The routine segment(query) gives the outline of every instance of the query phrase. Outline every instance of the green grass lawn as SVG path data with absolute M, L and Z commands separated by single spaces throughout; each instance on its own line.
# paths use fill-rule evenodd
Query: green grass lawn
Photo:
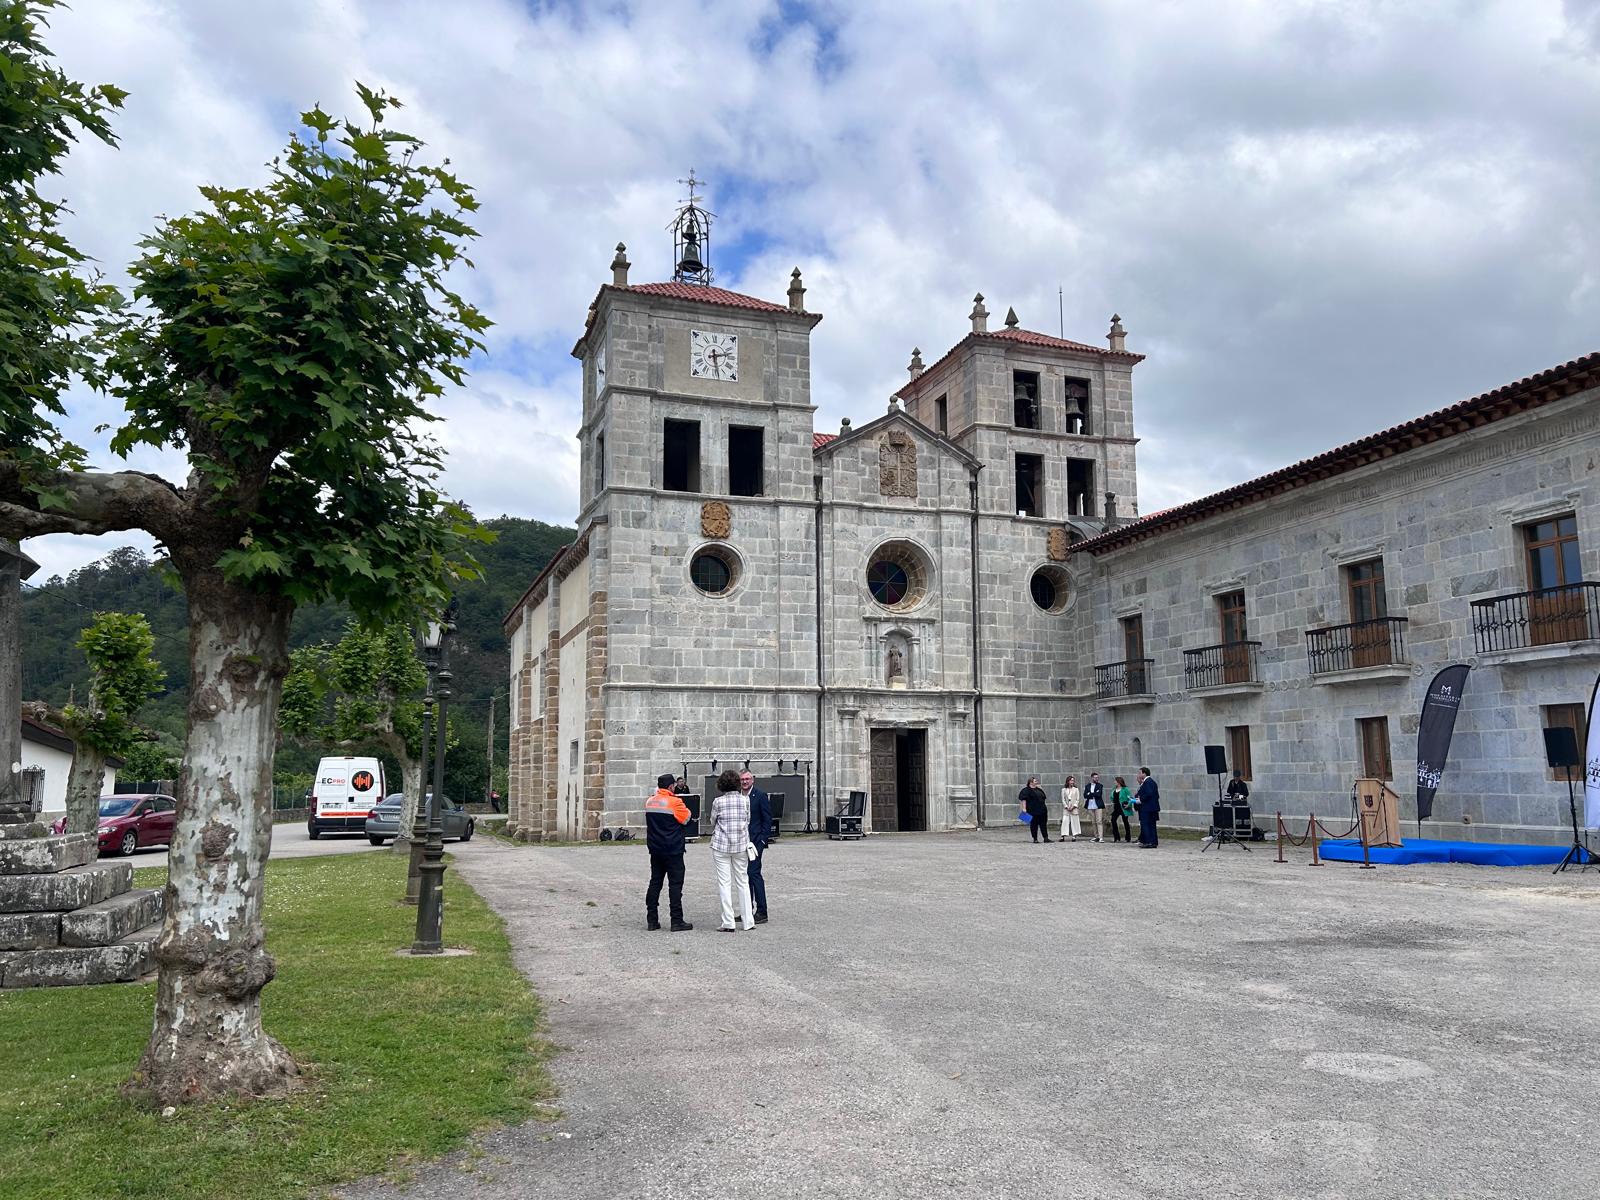
M 419 960 L 394 954 L 411 940 L 415 910 L 400 905 L 405 862 L 386 853 L 271 861 L 265 878 L 268 945 L 278 962 L 277 979 L 262 993 L 265 1027 L 294 1053 L 306 1071 L 305 1087 L 289 1100 L 186 1110 L 168 1119 L 121 1099 L 118 1089 L 132 1070 L 150 1031 L 154 984 L 0 992 L 0 1198 L 159 1197 L 163 1200 L 287 1198 L 370 1173 L 392 1171 L 461 1146 L 474 1130 L 528 1118 L 550 1092 L 538 1002 L 514 966 L 501 922 L 456 875 L 446 875 L 446 943 L 475 949 L 473 956 Z M 160 885 L 165 868 L 138 871 L 139 886 Z

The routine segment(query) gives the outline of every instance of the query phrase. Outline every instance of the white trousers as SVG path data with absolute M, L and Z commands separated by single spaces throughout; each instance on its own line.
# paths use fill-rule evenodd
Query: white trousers
M 736 892 L 742 905 L 745 930 L 753 929 L 755 925 L 753 906 L 749 886 L 747 853 L 742 850 L 735 853 L 713 852 L 714 863 L 721 903 L 721 927 L 727 929 L 737 926 L 734 904 Z
M 1065 810 L 1061 819 L 1060 837 L 1080 836 L 1082 831 L 1079 813 L 1075 811 Z

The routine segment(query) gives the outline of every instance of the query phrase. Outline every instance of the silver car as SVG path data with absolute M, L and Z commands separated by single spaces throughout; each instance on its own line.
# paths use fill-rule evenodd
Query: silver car
M 397 793 L 388 796 L 372 810 L 363 828 L 372 846 L 381 845 L 397 836 L 399 819 L 404 799 L 403 794 Z M 462 806 L 444 797 L 441 804 L 442 824 L 445 838 L 455 838 L 464 842 L 470 840 L 475 830 L 475 818 Z M 425 816 L 427 800 L 426 796 L 423 802 Z

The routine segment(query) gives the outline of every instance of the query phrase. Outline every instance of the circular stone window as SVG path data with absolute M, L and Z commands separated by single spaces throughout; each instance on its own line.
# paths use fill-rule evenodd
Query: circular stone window
M 700 592 L 713 596 L 725 595 L 732 589 L 739 576 L 738 559 L 730 549 L 720 546 L 708 546 L 695 553 L 690 564 L 690 577 L 693 584 Z
M 908 542 L 889 542 L 875 551 L 867 567 L 866 580 L 869 593 L 877 603 L 889 609 L 899 611 L 914 607 L 926 595 L 928 572 L 921 551 Z
M 1045 612 L 1060 613 L 1066 608 L 1071 595 L 1069 577 L 1061 567 L 1045 566 L 1035 571 L 1030 580 L 1030 594 L 1036 606 Z

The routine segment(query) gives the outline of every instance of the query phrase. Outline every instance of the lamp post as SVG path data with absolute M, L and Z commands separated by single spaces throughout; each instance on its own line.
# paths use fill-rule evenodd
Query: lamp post
M 442 939 L 443 906 L 442 877 L 445 870 L 441 803 L 442 799 L 445 749 L 446 703 L 450 696 L 449 637 L 454 631 L 457 602 L 452 598 L 440 621 L 428 623 L 423 636 L 423 644 L 434 696 L 437 700 L 438 710 L 434 726 L 433 788 L 428 796 L 426 837 L 419 872 L 418 912 L 413 954 L 438 954 L 443 952 Z
M 405 903 L 412 906 L 418 903 L 426 826 L 426 797 L 429 787 L 429 757 L 434 694 L 435 652 L 429 651 L 424 654 L 427 677 L 422 714 L 419 782 L 423 795 L 418 797 L 417 807 L 411 814 L 411 828 L 409 832 L 408 847 L 409 854 Z

